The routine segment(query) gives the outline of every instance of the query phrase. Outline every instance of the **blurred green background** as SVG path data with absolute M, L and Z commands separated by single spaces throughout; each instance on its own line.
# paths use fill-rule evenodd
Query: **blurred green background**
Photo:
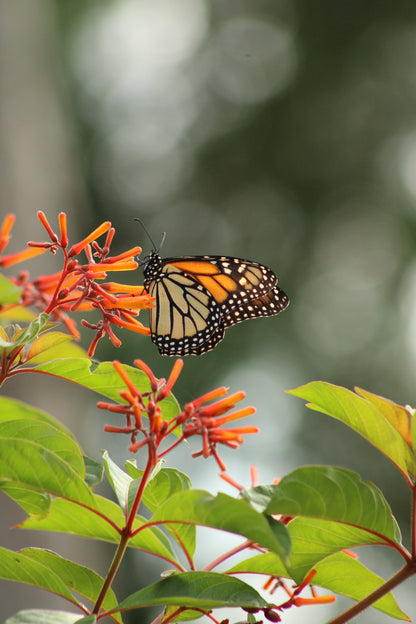
M 301 401 L 284 394 L 284 390 L 317 378 L 351 387 L 358 385 L 402 403 L 416 404 L 415 366 L 416 358 L 416 5 L 414 0 L 380 0 L 376 2 L 306 0 L 44 0 L 40 2 L 0 0 L 0 214 L 17 213 L 13 251 L 28 240 L 44 238 L 35 212 L 42 209 L 56 225 L 58 211 L 67 211 L 73 242 L 107 218 L 116 226 L 115 253 L 140 243 L 146 255 L 151 244 L 132 218 L 141 217 L 157 244 L 166 230 L 163 255 L 222 254 L 252 259 L 272 267 L 292 303 L 280 317 L 253 321 L 228 330 L 225 339 L 212 353 L 188 359 L 175 391 L 181 404 L 221 384 L 247 391 L 247 402 L 259 408 L 254 420 L 262 429 L 237 452 L 221 453 L 233 478 L 249 485 L 249 464 L 258 464 L 260 482 L 267 482 L 304 463 L 332 463 L 352 468 L 381 487 L 408 537 L 409 496 L 395 469 L 366 443 L 326 416 L 307 411 Z M 74 430 L 87 452 L 97 458 L 105 445 L 119 462 L 127 457 L 123 440 L 112 440 L 102 434 L 103 417 L 88 394 L 77 400 L 65 384 L 27 380 L 24 386 L 10 383 L 10 392 L 59 416 Z M 162 358 L 148 338 L 119 333 L 124 345 L 119 351 L 102 341 L 96 354 L 100 359 L 145 360 L 158 376 L 167 376 L 174 360 Z M 37 541 L 75 558 L 73 549 L 91 565 L 91 545 L 59 538 L 58 546 L 42 536 L 9 534 L 6 529 L 23 517 L 3 496 L 5 524 L 1 544 L 21 546 Z M 232 491 L 218 479 L 215 463 L 192 460 L 185 446 L 168 463 L 191 473 L 195 486 Z M 22 607 L 64 604 L 24 587 L 0 586 L 0 603 L 6 617 Z M 379 550 L 369 556 L 361 549 L 360 558 L 387 579 L 400 565 L 394 554 Z M 129 559 L 129 571 L 117 588 L 122 595 L 149 579 L 150 561 L 141 571 L 139 554 Z M 284 622 L 322 622 L 348 601 L 331 606 L 287 613 Z M 405 586 L 397 591 L 399 602 L 411 617 L 416 617 L 414 600 Z M 94 547 L 98 568 L 104 573 L 113 549 Z M 391 621 L 374 610 L 358 620 L 367 624 Z M 124 278 L 142 284 L 141 272 Z M 50 266 L 43 257 L 32 271 Z M 202 550 L 200 564 L 208 563 L 210 553 Z M 130 622 L 148 621 L 137 613 Z M 56 397 L 61 398 L 61 415 L 56 410 Z

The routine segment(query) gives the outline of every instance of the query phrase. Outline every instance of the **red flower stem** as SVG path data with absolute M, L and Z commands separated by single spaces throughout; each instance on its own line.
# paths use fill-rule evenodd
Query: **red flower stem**
M 339 616 L 329 621 L 328 624 L 344 624 L 373 604 L 382 597 L 386 595 L 405 580 L 416 573 L 416 564 L 408 563 L 388 581 L 378 588 L 372 593 Z
M 130 536 L 135 516 L 136 518 L 137 511 L 140 504 L 144 489 L 146 485 L 152 469 L 153 469 L 156 463 L 156 455 L 150 443 L 148 446 L 149 450 L 149 454 L 146 467 L 142 476 L 141 481 L 132 506 L 127 520 L 126 529 Z
M 93 609 L 91 613 L 98 615 L 106 595 L 109 590 L 120 565 L 132 535 L 132 527 L 142 496 L 143 492 L 151 471 L 155 463 L 153 460 L 154 452 L 150 450 L 146 467 L 141 480 L 140 486 L 136 494 L 135 499 L 128 517 L 126 525 L 122 531 L 120 541 L 109 570 L 104 581 L 102 588 Z
M 213 561 L 205 567 L 204 566 L 204 571 L 210 571 L 229 558 L 242 551 L 246 549 L 251 547 L 253 543 L 249 540 L 247 540 L 240 545 L 228 551 Z
M 158 454 L 158 459 L 159 459 L 171 451 L 177 446 L 182 443 L 184 439 L 182 435 L 181 438 L 177 439 L 170 447 Z M 169 431 L 168 431 L 167 434 L 171 432 Z
M 53 310 L 56 305 L 57 301 L 57 296 L 65 279 L 67 276 L 67 268 L 69 260 L 66 250 L 67 249 L 63 249 L 64 254 L 65 256 L 64 263 L 57 286 L 56 285 L 55 291 L 48 306 L 45 310 L 45 313 L 50 314 Z

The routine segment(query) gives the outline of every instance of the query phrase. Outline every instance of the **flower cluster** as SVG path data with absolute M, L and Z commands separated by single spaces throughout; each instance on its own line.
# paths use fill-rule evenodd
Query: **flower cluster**
M 29 242 L 27 249 L 11 255 L 0 256 L 0 266 L 8 267 L 48 251 L 54 254 L 60 249 L 63 254 L 63 266 L 61 271 L 31 280 L 27 271 L 23 271 L 15 278 L 11 278 L 14 284 L 22 288 L 22 293 L 19 305 L 26 307 L 33 307 L 50 315 L 52 319 L 59 320 L 64 323 L 72 335 L 78 339 L 79 334 L 73 319 L 68 313 L 80 311 L 98 310 L 101 314 L 101 320 L 94 324 L 85 320 L 81 321 L 84 326 L 95 330 L 96 334 L 89 348 L 89 355 L 93 356 L 98 341 L 106 334 L 115 346 L 120 346 L 121 342 L 114 333 L 112 326 L 121 327 L 147 335 L 151 332 L 135 318 L 141 309 L 153 307 L 153 300 L 141 286 L 134 286 L 105 281 L 109 271 L 127 271 L 137 269 L 138 264 L 134 257 L 141 252 L 141 247 L 134 247 L 116 256 L 109 255 L 111 245 L 115 232 L 110 222 L 104 222 L 80 242 L 69 247 L 66 213 L 60 213 L 59 218 L 60 234 L 56 235 L 43 212 L 39 211 L 38 216 L 51 241 L 41 242 Z M 4 221 L 0 231 L 0 254 L 7 246 L 14 221 L 13 215 L 8 215 Z M 95 239 L 106 233 L 104 245 L 100 246 Z M 83 263 L 77 257 L 84 250 L 87 262 Z
M 243 434 L 258 433 L 258 428 L 254 426 L 231 428 L 224 428 L 225 424 L 252 414 L 256 411 L 252 406 L 228 413 L 240 401 L 246 396 L 242 391 L 227 396 L 228 389 L 224 387 L 218 388 L 185 405 L 184 409 L 170 421 L 163 418 L 160 403 L 167 398 L 183 367 L 183 360 L 177 360 L 167 381 L 163 379 L 158 380 L 148 366 L 142 360 L 135 360 L 135 365 L 147 375 L 150 383 L 150 392 L 141 392 L 137 389 L 123 366 L 117 360 L 112 364 L 126 386 L 125 390 L 120 391 L 120 397 L 126 402 L 121 404 L 111 404 L 107 402 L 99 402 L 98 407 L 117 413 L 124 414 L 127 424 L 123 427 L 105 425 L 105 431 L 130 435 L 130 452 L 135 453 L 146 445 L 153 464 L 186 439 L 198 435 L 202 438 L 202 449 L 192 456 L 213 456 L 222 471 L 226 470 L 226 466 L 219 456 L 217 450 L 217 445 L 222 444 L 235 449 L 243 442 Z M 161 442 L 181 426 L 182 431 L 173 444 L 164 450 L 160 450 Z M 143 422 L 143 415 L 147 416 L 147 422 Z M 215 401 L 220 397 L 226 397 Z

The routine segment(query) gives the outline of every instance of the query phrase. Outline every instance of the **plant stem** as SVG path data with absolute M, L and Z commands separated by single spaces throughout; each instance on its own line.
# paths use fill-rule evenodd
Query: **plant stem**
M 128 544 L 129 539 L 129 535 L 127 533 L 123 533 L 109 570 L 105 579 L 101 590 L 93 609 L 91 613 L 98 615 L 106 595 L 110 587 L 121 562 Z
M 379 599 L 391 591 L 395 587 L 401 584 L 406 579 L 416 573 L 415 564 L 410 563 L 407 564 L 388 581 L 378 588 L 372 593 L 339 616 L 329 621 L 328 624 L 344 624 L 370 606 Z
M 106 595 L 111 586 L 114 578 L 120 565 L 128 545 L 128 543 L 132 536 L 132 526 L 142 497 L 143 491 L 149 477 L 151 470 L 154 465 L 153 457 L 154 453 L 150 452 L 147 464 L 141 480 L 140 486 L 138 490 L 125 526 L 121 534 L 121 539 L 108 572 L 105 579 L 101 590 L 93 609 L 92 614 L 98 615 Z

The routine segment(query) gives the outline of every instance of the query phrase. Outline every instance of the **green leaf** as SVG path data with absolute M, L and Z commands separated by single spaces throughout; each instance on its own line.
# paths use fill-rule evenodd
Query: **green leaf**
M 19 553 L 34 562 L 43 565 L 45 569 L 54 573 L 72 592 L 76 592 L 94 604 L 98 597 L 103 585 L 104 579 L 93 570 L 64 558 L 53 552 L 37 548 L 28 548 L 23 550 Z M 108 610 L 114 608 L 117 602 L 114 592 L 110 589 L 107 594 L 102 605 L 103 609 Z
M 171 468 L 162 468 L 147 484 L 143 496 L 143 502 L 150 511 L 154 512 L 159 508 L 162 503 L 176 493 L 186 491 L 190 489 L 192 485 L 190 478 L 184 473 L 178 470 Z M 127 462 L 126 466 L 127 470 L 137 475 L 135 478 L 139 478 L 141 471 L 133 466 L 130 468 Z
M 51 531 L 76 535 L 88 538 L 100 540 L 118 544 L 120 540 L 120 532 L 126 523 L 125 517 L 119 506 L 115 502 L 93 494 L 93 503 L 90 509 L 73 502 L 60 498 L 53 499 L 48 515 L 43 519 L 39 520 L 32 518 L 25 520 L 19 527 L 25 529 Z M 141 528 L 146 526 L 149 521 L 137 516 L 133 525 L 133 531 L 142 528 L 129 542 L 129 547 L 139 549 L 153 554 L 162 558 L 175 565 L 177 561 L 177 557 L 164 533 L 157 527 Z
M 369 570 L 357 560 L 343 553 L 338 553 L 328 557 L 316 565 L 317 575 L 313 578 L 313 583 L 329 590 L 346 596 L 356 601 L 362 600 L 386 582 L 383 579 Z M 410 618 L 400 609 L 391 591 L 371 606 L 392 617 L 411 622 Z
M 117 465 L 110 457 L 107 451 L 103 451 L 103 458 L 104 466 L 107 478 L 112 488 L 116 495 L 119 504 L 124 513 L 126 513 L 126 506 L 128 498 L 128 494 L 129 486 L 133 479 Z
M 277 538 L 276 529 L 271 529 L 266 517 L 252 509 L 245 501 L 236 499 L 221 493 L 214 497 L 207 492 L 199 490 L 189 490 L 172 495 L 156 512 L 153 517 L 152 522 L 181 522 L 210 527 L 242 535 L 248 539 L 265 547 L 276 553 L 287 562 L 290 552 L 290 540 L 288 532 L 285 526 L 281 523 L 280 534 Z
M 18 419 L 30 419 L 48 424 L 72 437 L 72 435 L 67 428 L 49 414 L 30 405 L 14 399 L 6 397 L 0 397 L 0 422 L 14 421 Z
M 84 481 L 85 470 L 81 451 L 74 439 L 59 425 L 55 426 L 51 421 L 38 419 L 37 411 L 32 415 L 26 405 L 26 419 L 20 414 L 13 420 L 3 420 L 0 424 L 0 484 L 17 486 L 16 492 L 22 487 L 37 492 L 44 492 L 86 503 L 91 502 L 91 493 Z
M 250 488 L 246 488 L 240 491 L 240 496 L 244 499 L 248 501 L 259 513 L 263 513 L 266 509 L 270 502 L 274 494 L 276 487 L 275 483 L 271 485 L 262 485 Z
M 36 371 L 41 371 L 47 374 L 59 377 L 86 387 L 116 402 L 120 402 L 120 391 L 125 389 L 125 386 L 121 379 L 114 369 L 112 362 L 105 362 L 101 363 L 93 370 L 93 364 L 90 360 L 82 358 L 63 358 L 65 359 L 56 360 L 42 364 L 36 367 Z M 136 368 L 124 365 L 124 367 L 135 386 L 142 393 L 151 391 L 149 379 L 143 372 Z M 179 405 L 174 397 L 171 393 L 168 398 L 164 400 L 159 404 L 161 408 L 164 419 L 170 420 L 179 414 Z
M 18 428 L 19 426 L 18 420 L 31 420 L 35 422 L 45 423 L 69 436 L 72 441 L 72 436 L 63 425 L 44 412 L 19 401 L 5 397 L 0 397 L 0 423 L 11 422 L 15 421 Z M 49 509 L 51 498 L 47 493 L 30 490 L 25 483 L 21 484 L 11 481 L 7 482 L 3 481 L 1 484 L 1 489 L 21 506 L 28 514 L 44 517 Z
M 33 560 L 23 552 L 14 552 L 0 547 L 0 578 L 32 585 L 60 595 L 75 604 L 80 604 L 71 593 L 61 578 L 51 569 L 40 561 Z
M 374 405 L 385 417 L 400 434 L 408 444 L 411 444 L 410 429 L 410 415 L 406 408 L 391 401 L 381 396 L 372 393 L 358 387 L 354 387 L 355 392 Z
M 265 608 L 268 604 L 253 588 L 239 579 L 230 577 L 222 574 L 209 572 L 187 572 L 174 574 L 133 594 L 121 602 L 117 607 L 121 610 L 153 605 L 171 605 L 197 608 L 206 610 L 221 607 Z
M 375 401 L 372 402 L 344 388 L 324 382 L 312 382 L 287 392 L 308 401 L 307 405 L 310 409 L 319 411 L 343 422 L 366 439 L 384 454 L 396 465 L 406 478 L 408 472 L 414 475 L 416 467 L 416 461 L 408 445 L 395 427 L 388 420 Z
M 274 553 L 267 553 L 245 559 L 245 560 L 239 562 L 230 568 L 226 570 L 226 574 L 243 574 L 247 573 L 260 574 L 267 576 L 273 576 L 278 577 L 291 578 L 287 569 L 280 558 Z
M 399 543 L 400 538 L 397 525 L 387 502 L 380 490 L 369 481 L 362 481 L 358 474 L 352 471 L 342 468 L 327 466 L 308 466 L 297 469 L 283 478 L 274 488 L 274 492 L 265 512 L 269 514 L 280 514 L 292 516 L 305 516 L 338 521 L 357 527 Z
M 32 344 L 26 357 L 25 363 L 30 362 L 31 366 L 47 362 L 51 362 L 52 360 L 72 357 L 75 358 L 88 358 L 86 351 L 76 344 L 72 342 L 73 338 L 71 335 L 55 331 L 50 331 L 40 335 Z
M 84 455 L 83 459 L 85 467 L 86 474 L 85 475 L 85 481 L 87 485 L 91 487 L 96 485 L 102 481 L 103 475 L 103 465 L 99 462 L 94 459 Z
M 317 563 L 328 556 L 345 549 L 370 544 L 385 544 L 383 537 L 375 534 L 370 534 L 363 529 L 333 521 L 312 518 L 296 517 L 287 526 L 292 542 L 292 551 L 290 563 L 288 567 L 290 575 L 299 584 L 312 567 L 316 567 Z
M 311 582 L 315 585 L 358 601 L 366 597 L 383 584 L 384 580 L 375 574 L 358 561 L 345 553 L 338 552 L 325 558 L 312 566 L 318 572 Z M 227 574 L 259 574 L 278 577 L 291 578 L 290 574 L 285 568 L 280 559 L 273 553 L 268 553 L 246 559 L 227 570 Z M 400 609 L 392 593 L 390 592 L 371 606 L 393 617 L 410 621 Z
M 103 578 L 92 570 L 63 558 L 53 552 L 35 548 L 30 548 L 15 552 L 0 548 L 0 578 L 7 580 L 28 584 L 54 593 L 81 607 L 83 605 L 72 595 L 74 591 L 94 603 L 98 596 L 103 584 Z M 107 610 L 113 608 L 118 603 L 113 591 L 109 590 L 102 607 Z
M 40 313 L 39 316 L 35 317 L 30 323 L 26 329 L 13 341 L 6 341 L 0 337 L 0 347 L 5 348 L 14 348 L 18 346 L 24 345 L 35 339 L 40 333 L 46 325 L 49 319 L 49 315 L 45 313 Z
M 19 302 L 20 297 L 22 290 L 22 288 L 16 286 L 11 280 L 7 279 L 4 275 L 0 274 L 0 299 L 1 305 L 5 305 Z
M 1 482 L 1 477 L 0 480 L 0 489 L 19 505 L 22 507 L 27 514 L 40 518 L 44 518 L 49 512 L 52 497 L 44 492 L 36 492 L 32 490 L 29 490 L 25 484 L 21 485 L 14 483 Z
M 22 610 L 6 620 L 4 624 L 74 624 L 80 621 L 80 613 L 77 614 L 61 611 L 38 609 Z

